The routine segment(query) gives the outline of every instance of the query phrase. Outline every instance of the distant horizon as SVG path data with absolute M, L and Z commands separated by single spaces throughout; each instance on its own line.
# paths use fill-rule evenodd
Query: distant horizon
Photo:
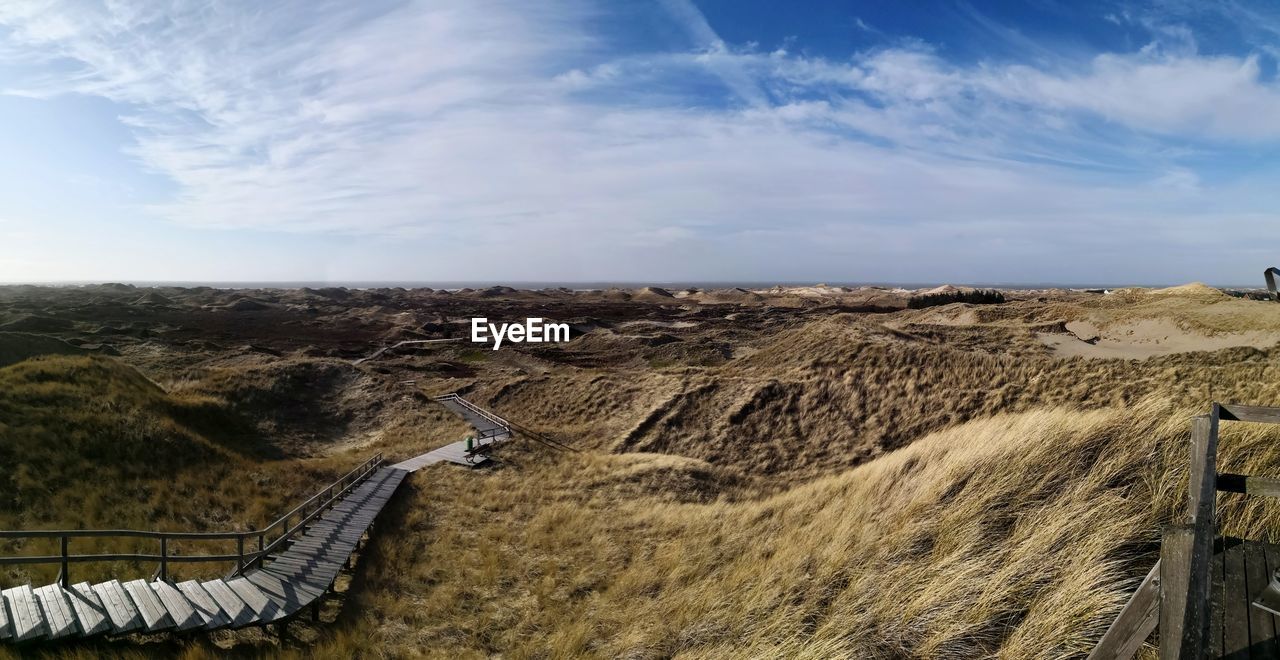
M 476 280 L 472 281 L 392 280 L 323 280 L 317 281 L 269 280 L 221 281 L 207 280 L 133 280 L 106 279 L 100 280 L 32 281 L 0 281 L 0 286 L 38 286 L 61 287 L 94 286 L 117 284 L 130 285 L 140 288 L 185 288 L 206 287 L 222 289 L 274 289 L 327 288 L 365 289 L 378 288 L 423 288 L 442 289 L 485 288 L 499 286 L 525 290 L 556 288 L 590 290 L 614 288 L 629 289 L 652 287 L 676 289 L 695 288 L 730 288 L 761 289 L 775 287 L 870 287 L 918 289 L 949 285 L 958 287 L 989 288 L 1012 290 L 1072 289 L 1166 288 L 1198 282 L 1217 289 L 1248 290 L 1266 290 L 1265 284 L 1217 284 L 1196 280 L 1191 282 L 1098 284 L 1094 283 L 1028 282 L 979 282 L 945 281 L 928 282 L 767 280 L 755 281 L 723 280 L 687 280 L 665 281 L 643 280 L 546 280 Z

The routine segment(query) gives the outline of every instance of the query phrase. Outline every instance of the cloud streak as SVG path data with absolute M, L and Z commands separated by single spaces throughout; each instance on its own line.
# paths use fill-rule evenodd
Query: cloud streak
M 955 272 L 985 279 L 1034 279 L 1030 270 L 1110 252 L 1116 234 L 1138 240 L 1149 261 L 1114 266 L 1125 277 L 1161 277 L 1159 255 L 1190 248 L 1198 223 L 1270 223 L 1271 197 L 1250 180 L 1207 185 L 1173 145 L 1192 144 L 1198 157 L 1280 139 L 1280 90 L 1263 79 L 1257 57 L 1203 56 L 1154 44 L 1133 53 L 1104 53 L 1075 66 L 1017 63 L 953 64 L 925 46 L 883 48 L 840 61 L 727 45 L 688 0 L 666 0 L 664 14 L 688 35 L 687 49 L 621 52 L 590 27 L 607 9 L 578 2 L 517 3 L 442 0 L 428 3 L 173 3 L 162 12 L 128 3 L 18 2 L 0 6 L 0 55 L 26 72 L 7 92 L 45 98 L 81 93 L 115 101 L 137 140 L 131 151 L 142 165 L 176 182 L 176 197 L 150 210 L 178 224 L 232 230 L 258 229 L 402 237 L 454 249 L 461 244 L 510 256 L 533 250 L 582 264 L 584 277 L 644 277 L 658 251 L 702 255 L 699 265 L 676 259 L 657 268 L 691 277 L 740 277 L 761 266 L 760 276 L 802 276 L 808 272 L 782 265 L 802 258 L 825 271 L 866 278 L 896 267 L 904 256 L 941 260 Z M 723 94 L 689 81 L 718 80 Z M 755 247 L 767 235 L 772 250 Z

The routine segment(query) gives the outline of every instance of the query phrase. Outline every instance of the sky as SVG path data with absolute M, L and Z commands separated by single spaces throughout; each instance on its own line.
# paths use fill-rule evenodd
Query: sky
M 937 2 L 888 0 L 585 0 L 275 1 L 6 0 L 0 4 L 0 281 L 606 281 L 899 282 L 1261 285 L 1262 271 L 1280 258 L 1280 122 L 1280 6 L 1268 2 L 1116 1 Z

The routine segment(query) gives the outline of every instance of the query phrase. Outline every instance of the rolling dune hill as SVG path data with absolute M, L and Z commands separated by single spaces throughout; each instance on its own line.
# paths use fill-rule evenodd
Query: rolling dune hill
M 924 657 L 1072 658 L 1084 655 L 1155 560 L 1160 529 L 1184 502 L 1188 419 L 1214 400 L 1280 405 L 1280 306 L 1191 287 L 1155 292 L 1010 292 L 1009 303 L 849 312 L 860 300 L 905 301 L 907 294 L 825 287 L 820 297 L 779 289 L 702 295 L 612 292 L 253 291 L 266 309 L 225 310 L 237 293 L 164 288 L 164 303 L 135 289 L 0 292 L 0 318 L 52 318 L 43 334 L 9 333 L 12 354 L 45 345 L 89 355 L 40 357 L 0 367 L 0 463 L 15 466 L 0 479 L 0 527 L 75 526 L 210 529 L 261 524 L 375 451 L 402 459 L 459 438 L 469 429 L 428 397 L 451 391 L 584 449 L 581 454 L 549 454 L 532 444 L 508 445 L 488 471 L 435 466 L 407 481 L 351 577 L 317 623 L 294 622 L 285 638 L 242 632 L 211 638 L 100 641 L 67 649 L 79 655 L 215 657 L 229 651 L 251 655 L 346 656 L 375 649 L 381 657 Z M 496 352 L 462 342 L 404 347 L 358 365 L 351 363 L 399 340 L 448 336 L 470 315 L 553 318 L 550 308 L 584 334 L 563 345 L 509 345 Z M 1237 425 L 1223 433 L 1222 470 L 1258 474 L 1280 473 L 1276 431 Z M 1228 531 L 1280 540 L 1278 505 L 1223 495 L 1222 506 Z M 4 585 L 51 577 L 26 570 L 0 573 Z M 151 567 L 97 566 L 105 574 L 135 574 Z

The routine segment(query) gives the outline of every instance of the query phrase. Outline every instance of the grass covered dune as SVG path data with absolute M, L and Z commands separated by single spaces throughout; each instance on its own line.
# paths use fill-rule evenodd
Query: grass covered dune
M 219 398 L 168 393 L 133 368 L 114 360 L 97 357 L 50 356 L 28 360 L 0 369 L 0 529 L 130 529 L 184 531 L 229 531 L 263 526 L 359 461 L 347 456 L 299 461 L 262 459 L 275 450 Z M 70 547 L 74 554 L 157 552 L 153 539 L 74 539 Z M 149 576 L 155 566 L 123 562 L 74 565 L 73 581 Z M 0 566 L 0 586 L 52 583 L 59 571 L 56 565 Z M 57 554 L 57 539 L 0 540 L 0 555 Z M 231 541 L 177 541 L 169 549 L 176 554 L 212 554 L 235 551 Z M 174 570 L 183 579 L 225 568 L 207 564 L 178 564 Z
M 1086 654 L 1158 556 L 1159 528 L 1183 512 L 1190 412 L 1153 399 L 1128 408 L 1086 412 L 1052 409 L 1000 415 L 940 431 L 862 466 L 759 501 L 683 502 L 672 496 L 671 483 L 702 484 L 715 477 L 701 461 L 653 455 L 526 456 L 488 475 L 441 469 L 420 476 L 387 515 L 395 534 L 380 535 L 362 566 L 363 587 L 354 596 L 352 615 L 314 652 L 343 655 L 359 650 L 388 656 L 482 657 L 497 653 L 516 658 L 567 657 L 952 657 L 1063 658 Z M 1280 434 L 1270 427 L 1226 424 L 1220 458 L 1224 470 L 1266 474 L 1280 468 Z M 1222 510 L 1226 532 L 1275 538 L 1280 509 L 1262 499 L 1223 495 Z

